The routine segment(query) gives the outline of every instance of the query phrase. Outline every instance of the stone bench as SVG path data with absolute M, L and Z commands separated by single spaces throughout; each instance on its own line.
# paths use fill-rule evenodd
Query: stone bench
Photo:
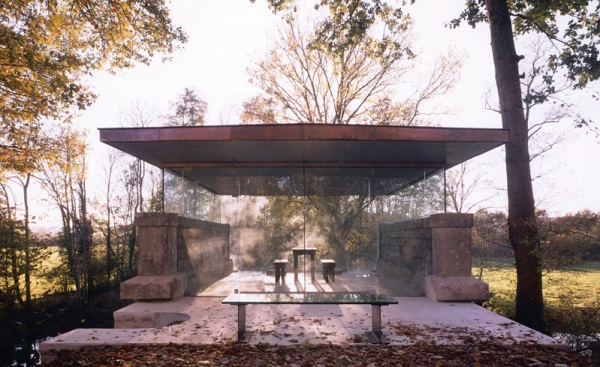
M 366 332 L 366 335 L 372 343 L 381 343 L 385 342 L 384 338 L 381 331 L 381 306 L 385 306 L 399 303 L 395 299 L 388 295 L 383 294 L 349 293 L 237 293 L 231 294 L 222 301 L 223 304 L 236 305 L 238 308 L 238 342 L 243 343 L 247 343 L 251 337 L 252 331 L 246 330 L 246 306 L 250 304 L 285 304 L 318 305 L 369 304 L 372 306 L 372 330 Z
M 286 267 L 288 260 L 284 259 L 274 260 L 275 274 L 275 283 L 279 285 L 280 278 L 283 285 L 285 283 Z
M 335 283 L 335 268 L 336 264 L 335 260 L 327 259 L 321 259 L 323 276 L 325 281 L 329 283 L 329 279 L 331 279 L 331 282 Z

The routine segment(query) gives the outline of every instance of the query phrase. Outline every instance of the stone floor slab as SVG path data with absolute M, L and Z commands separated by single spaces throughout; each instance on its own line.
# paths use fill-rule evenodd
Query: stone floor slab
M 187 296 L 174 301 L 158 302 L 136 302 L 116 312 L 114 318 L 135 323 L 135 319 L 154 320 L 154 327 L 110 329 L 77 329 L 43 342 L 40 348 L 43 355 L 52 355 L 52 350 L 69 349 L 96 345 L 147 344 L 207 344 L 236 342 L 237 336 L 237 307 L 220 303 L 226 296 L 235 291 L 250 292 L 363 292 L 394 294 L 397 284 L 386 283 L 376 277 L 348 275 L 337 276 L 336 283 L 326 283 L 320 279 L 314 282 L 304 280 L 277 286 L 273 276 L 254 272 L 241 275 L 237 273 L 212 285 L 195 296 Z M 389 343 L 399 345 L 406 345 L 422 342 L 445 344 L 458 344 L 478 340 L 488 340 L 504 343 L 533 343 L 563 348 L 567 346 L 550 337 L 535 331 L 470 302 L 436 302 L 424 297 L 405 297 L 395 296 L 399 304 L 382 307 L 382 331 Z M 364 333 L 371 328 L 371 305 L 247 305 L 247 330 L 254 330 L 249 342 L 288 345 L 304 343 L 318 344 L 325 343 L 369 343 Z

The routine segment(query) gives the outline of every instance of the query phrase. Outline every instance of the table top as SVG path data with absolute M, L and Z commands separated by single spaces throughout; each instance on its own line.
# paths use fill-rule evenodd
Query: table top
M 317 251 L 317 248 L 307 247 L 302 247 L 298 248 L 292 248 L 292 251 L 295 252 L 313 252 Z
M 396 304 L 399 302 L 387 294 L 348 293 L 347 293 L 239 293 L 235 294 L 231 294 L 222 301 L 223 304 L 239 305 L 240 304 L 360 304 L 383 305 Z

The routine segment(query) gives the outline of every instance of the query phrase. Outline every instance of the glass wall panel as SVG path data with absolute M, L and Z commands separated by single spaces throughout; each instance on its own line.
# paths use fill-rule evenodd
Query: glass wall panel
M 305 208 L 306 216 L 305 226 L 307 243 L 318 250 L 319 258 L 336 261 L 336 269 L 343 271 L 364 270 L 373 268 L 375 259 L 374 247 L 375 249 L 374 225 L 368 209 L 373 198 L 370 191 L 369 169 L 361 168 L 307 168 L 305 172 L 306 192 Z
M 230 246 L 235 272 L 233 277 L 236 289 L 240 292 L 262 292 L 276 289 L 282 292 L 293 291 L 287 286 L 293 282 L 294 276 L 292 272 L 293 266 L 292 248 L 304 247 L 302 201 L 303 183 L 302 168 L 278 167 L 276 168 L 239 168 L 235 170 L 235 176 L 222 181 L 230 181 L 221 189 L 230 193 L 223 198 L 222 220 L 230 225 Z M 275 260 L 288 260 L 286 282 L 275 283 L 274 264 Z
M 378 181 L 376 185 L 395 190 L 385 194 L 378 195 L 373 201 L 371 210 L 377 217 L 377 222 L 382 223 L 392 223 L 407 220 L 420 218 L 428 216 L 432 214 L 445 212 L 445 187 L 444 172 L 441 168 L 436 170 L 430 169 L 422 169 L 420 172 L 420 177 L 417 181 L 406 182 L 401 178 L 388 178 Z
M 221 221 L 221 196 L 216 194 L 193 180 L 196 175 L 192 175 L 190 170 L 166 170 L 165 168 L 163 177 L 164 183 L 165 206 L 165 211 L 176 213 L 186 217 L 220 223 Z
M 226 295 L 235 290 L 239 292 L 267 292 L 378 291 L 371 288 L 380 281 L 375 273 L 379 257 L 378 238 L 378 224 L 419 218 L 444 211 L 444 175 L 442 169 L 426 169 L 375 167 L 211 167 L 189 169 L 170 169 L 164 171 L 165 211 L 229 226 L 228 251 L 235 271 L 227 278 L 200 290 L 203 295 Z M 337 275 L 344 281 L 325 282 L 321 260 L 334 260 Z M 275 264 L 287 261 L 285 281 L 276 282 Z

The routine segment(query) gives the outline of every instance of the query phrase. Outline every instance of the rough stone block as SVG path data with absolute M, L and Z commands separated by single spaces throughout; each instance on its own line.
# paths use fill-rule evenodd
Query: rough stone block
M 150 213 L 140 213 L 136 214 L 135 223 L 138 227 L 177 227 L 179 223 L 179 217 L 177 213 L 157 212 Z
M 186 314 L 173 312 L 157 312 L 137 309 L 135 310 L 129 310 L 129 308 L 123 308 L 125 309 L 118 310 L 113 313 L 114 323 L 114 328 L 158 328 L 165 327 L 171 324 L 179 322 L 184 322 L 190 319 L 190 316 Z
M 459 213 L 442 213 L 440 214 L 435 214 L 431 215 L 428 219 L 428 226 L 432 228 L 439 228 L 443 227 L 450 228 L 469 228 L 473 227 L 473 214 Z
M 121 299 L 138 300 L 172 300 L 183 296 L 185 288 L 185 277 L 183 273 L 171 274 L 173 275 L 138 276 L 121 283 L 120 290 Z
M 445 276 L 470 276 L 472 264 L 471 247 L 471 228 L 432 228 L 432 267 L 434 275 Z
M 138 236 L 138 242 L 142 245 L 144 250 L 153 251 L 165 251 L 172 252 L 176 251 L 177 237 L 177 227 L 141 227 Z
M 176 254 L 157 251 L 139 251 L 138 258 L 138 274 L 142 276 L 167 275 L 172 275 L 177 273 L 177 259 Z
M 166 226 L 161 227 L 149 226 L 140 227 L 138 238 L 138 275 L 168 275 L 177 273 L 177 228 Z
M 425 278 L 425 288 L 427 297 L 435 301 L 484 301 L 489 299 L 489 285 L 486 283 L 471 276 L 438 276 L 432 275 Z

